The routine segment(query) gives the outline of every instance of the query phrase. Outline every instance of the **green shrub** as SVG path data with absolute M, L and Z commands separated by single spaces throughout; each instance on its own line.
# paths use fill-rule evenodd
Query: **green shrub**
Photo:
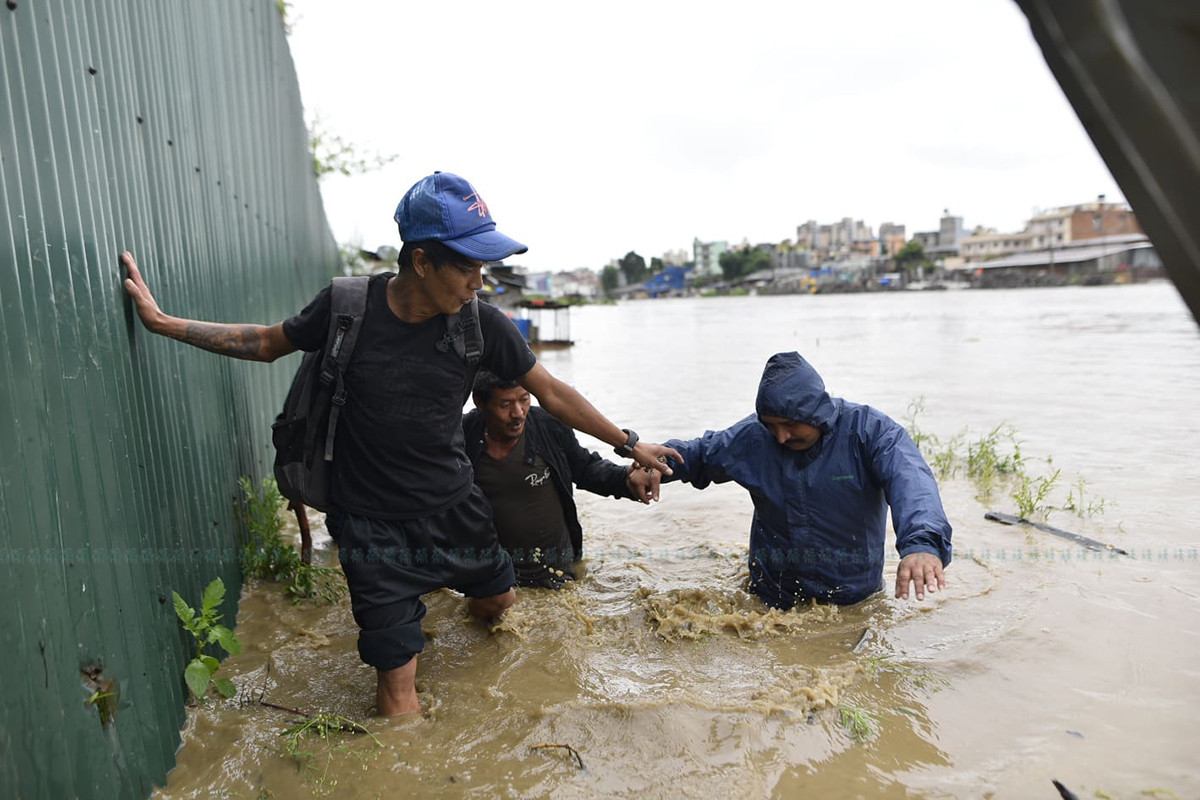
M 279 492 L 275 480 L 270 477 L 264 478 L 260 488 L 256 490 L 249 478 L 244 476 L 238 480 L 243 494 L 241 513 L 246 533 L 246 540 L 242 550 L 243 576 L 287 584 L 286 592 L 293 601 L 319 600 L 333 605 L 348 592 L 338 570 L 322 566 L 303 563 L 299 552 L 290 542 L 286 542 L 281 535 L 284 525 L 281 514 L 286 502 Z
M 189 606 L 177 592 L 172 591 L 175 612 L 185 630 L 192 634 L 195 645 L 195 656 L 185 668 L 184 679 L 195 702 L 204 702 L 210 688 L 215 688 L 222 697 L 228 698 L 236 694 L 236 687 L 230 679 L 214 677 L 220 665 L 216 658 L 203 652 L 205 646 L 217 644 L 230 655 L 237 655 L 241 649 L 240 640 L 231 630 L 220 624 L 221 616 L 217 610 L 224 598 L 225 592 L 223 581 L 218 578 L 210 582 L 204 591 L 199 612 Z

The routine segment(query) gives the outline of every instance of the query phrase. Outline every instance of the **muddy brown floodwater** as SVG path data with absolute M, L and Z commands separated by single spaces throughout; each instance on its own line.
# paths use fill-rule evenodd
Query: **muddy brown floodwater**
M 240 686 L 239 698 L 191 711 L 177 765 L 158 798 L 593 797 L 1054 798 L 1053 777 L 1083 797 L 1199 797 L 1196 709 L 1200 688 L 1200 539 L 1194 523 L 1200 492 L 1200 334 L 1170 284 L 1126 287 L 815 297 L 693 299 L 637 302 L 572 311 L 573 349 L 543 353 L 543 362 L 619 423 L 658 440 L 726 426 L 751 411 L 761 364 L 774 351 L 797 349 L 821 371 L 831 392 L 904 418 L 910 401 L 925 398 L 918 426 L 946 442 L 966 428 L 961 449 L 1002 422 L 1016 428 L 1031 475 L 1063 470 L 1049 502 L 1060 507 L 1081 479 L 1094 514 L 1053 511 L 1049 524 L 1115 544 L 1133 555 L 1089 551 L 1058 538 L 984 521 L 985 510 L 1017 511 L 1003 486 L 984 504 L 961 472 L 940 482 L 956 545 L 946 590 L 917 603 L 880 594 L 856 607 L 768 611 L 745 593 L 749 500 L 736 486 L 667 486 L 653 508 L 590 496 L 580 498 L 588 557 L 582 578 L 560 592 L 530 589 L 492 631 L 467 617 L 462 599 L 447 591 L 431 595 L 417 683 L 425 715 L 396 721 L 371 719 L 375 674 L 359 660 L 349 606 L 292 606 L 277 585 L 246 586 L 236 628 L 246 648 L 222 667 Z M 263 695 L 274 704 L 363 720 L 376 735 L 305 740 L 302 754 L 288 754 L 282 732 L 298 718 L 254 704 Z M 318 531 L 318 558 L 333 559 L 327 538 Z

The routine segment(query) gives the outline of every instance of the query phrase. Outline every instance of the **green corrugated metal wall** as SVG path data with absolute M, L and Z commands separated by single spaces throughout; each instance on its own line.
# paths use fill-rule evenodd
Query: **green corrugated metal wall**
M 232 361 L 151 335 L 142 329 L 121 286 L 118 253 L 133 251 L 159 304 L 170 314 L 220 321 L 275 323 L 302 307 L 336 269 L 337 255 L 312 174 L 297 82 L 275 0 L 8 0 L 0 10 L 0 446 L 0 665 L 0 795 L 7 797 L 144 797 L 173 764 L 186 694 L 180 677 L 188 656 L 169 601 L 173 589 L 196 602 L 205 583 L 220 575 L 230 590 L 224 614 L 232 620 L 238 588 L 233 504 L 237 475 L 269 472 L 269 426 L 296 363 L 295 356 L 271 366 Z M 122 690 L 118 713 L 107 727 L 89 705 L 81 669 L 96 665 Z

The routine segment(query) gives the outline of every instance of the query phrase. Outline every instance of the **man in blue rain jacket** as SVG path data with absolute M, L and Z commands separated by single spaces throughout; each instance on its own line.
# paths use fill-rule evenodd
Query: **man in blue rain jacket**
M 895 595 L 907 599 L 912 582 L 917 599 L 945 585 L 943 570 L 951 560 L 951 527 L 943 510 L 934 476 L 904 428 L 878 410 L 829 396 L 818 372 L 796 352 L 775 354 L 767 362 L 757 395 L 756 412 L 723 431 L 709 431 L 693 441 L 668 441 L 681 455 L 684 463 L 668 462 L 675 474 L 666 480 L 683 480 L 702 490 L 712 482 L 734 481 L 749 491 L 754 507 L 749 546 L 750 589 L 768 604 L 783 609 L 811 599 L 843 605 L 858 603 L 882 588 L 887 508 L 891 506 L 899 556 Z

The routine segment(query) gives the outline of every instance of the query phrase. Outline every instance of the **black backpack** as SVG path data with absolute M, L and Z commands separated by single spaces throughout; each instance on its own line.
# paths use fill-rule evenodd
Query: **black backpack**
M 300 503 L 321 511 L 329 511 L 335 438 L 339 413 L 348 400 L 343 374 L 350 363 L 365 312 L 369 277 L 334 277 L 331 286 L 330 330 L 323 350 L 305 353 L 286 397 L 283 409 L 272 426 L 272 439 L 276 451 L 274 473 L 281 494 L 294 504 Z M 446 317 L 447 332 L 437 346 L 443 352 L 452 346 L 468 365 L 462 403 L 469 397 L 483 346 L 476 298 L 460 312 Z

